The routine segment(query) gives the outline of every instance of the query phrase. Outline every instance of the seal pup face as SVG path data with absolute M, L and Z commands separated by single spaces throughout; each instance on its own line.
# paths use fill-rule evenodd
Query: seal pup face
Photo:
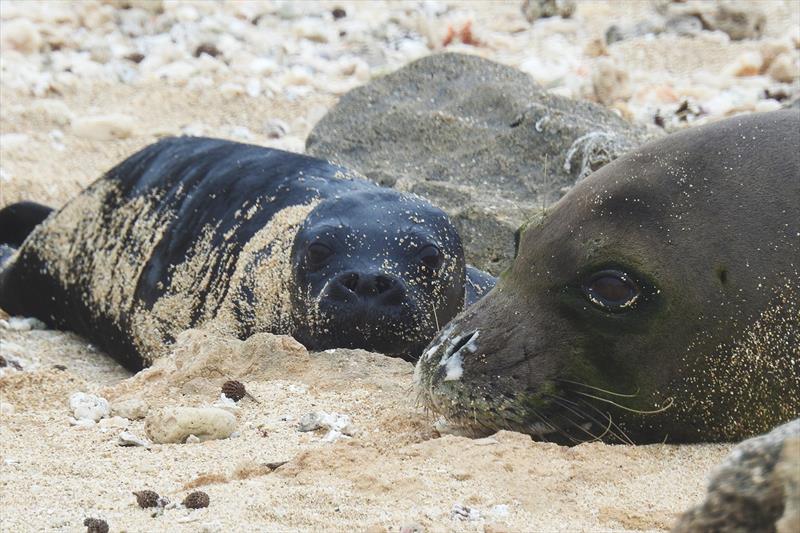
M 612 442 L 707 441 L 732 440 L 763 432 L 800 414 L 800 155 L 800 112 L 782 112 L 737 118 L 672 135 L 613 162 L 579 184 L 547 213 L 520 230 L 517 257 L 489 294 L 450 323 L 423 353 L 415 371 L 422 402 L 431 410 L 479 434 L 509 428 L 566 444 L 598 439 Z
M 423 348 L 443 324 L 450 320 L 463 308 L 465 269 L 462 244 L 458 235 L 445 213 L 420 199 L 390 191 L 366 190 L 328 199 L 322 202 L 309 214 L 295 239 L 292 254 L 293 280 L 293 305 L 297 330 L 294 335 L 308 347 L 317 350 L 338 347 L 361 348 L 415 360 Z

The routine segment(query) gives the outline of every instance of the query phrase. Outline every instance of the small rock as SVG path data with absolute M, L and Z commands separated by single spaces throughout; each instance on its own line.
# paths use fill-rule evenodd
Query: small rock
M 346 10 L 340 7 L 336 7 L 331 11 L 332 17 L 336 20 L 343 18 L 347 16 Z
M 592 82 L 595 95 L 599 102 L 607 105 L 620 100 L 627 100 L 631 95 L 631 88 L 629 82 L 629 77 L 627 71 L 621 68 L 617 67 L 613 60 L 609 58 L 600 58 L 595 63 L 595 67 L 592 76 Z
M 3 48 L 9 47 L 25 54 L 29 54 L 38 52 L 42 44 L 42 37 L 38 29 L 31 21 L 26 18 L 17 18 L 12 20 L 4 22 L 0 38 Z
M 237 423 L 235 416 L 224 409 L 214 408 L 203 408 L 174 407 L 170 408 L 164 408 L 148 415 L 145 420 L 145 431 L 149 439 L 155 443 L 183 443 L 190 435 L 194 435 L 202 441 L 227 438 L 235 431 Z
M 209 43 L 202 43 L 195 49 L 194 56 L 199 57 L 204 54 L 208 55 L 215 58 L 223 53 L 213 44 Z
M 14 405 L 11 404 L 6 402 L 0 402 L 0 414 L 5 415 L 11 415 L 15 413 L 15 409 Z
M 94 395 L 81 392 L 78 392 L 71 395 L 69 401 L 69 405 L 73 412 L 75 419 L 79 421 L 84 420 L 89 420 L 96 422 L 110 414 L 110 410 L 108 402 L 104 398 Z
M 712 473 L 705 502 L 685 513 L 679 520 L 673 531 L 677 533 L 697 533 L 709 531 L 776 531 L 776 524 L 796 524 L 799 520 L 796 501 L 797 489 L 800 484 L 800 418 L 774 429 L 770 433 L 746 440 L 735 447 L 730 454 Z M 798 531 L 796 526 L 791 529 L 782 529 L 778 526 L 777 531 Z
M 278 139 L 284 137 L 289 131 L 289 127 L 287 123 L 279 119 L 270 119 L 265 123 L 264 128 L 265 132 L 268 138 L 273 139 Z
M 706 27 L 713 30 L 718 30 L 728 34 L 732 40 L 755 39 L 760 38 L 766 25 L 766 17 L 762 10 L 753 3 L 743 3 L 731 4 L 721 3 L 713 13 L 702 17 Z
M 193 434 L 191 434 L 186 438 L 185 443 L 188 444 L 193 444 L 202 442 L 200 438 Z
M 141 438 L 132 433 L 126 431 L 122 431 L 118 436 L 117 445 L 125 447 L 149 447 L 150 443 L 144 439 Z
M 570 18 L 575 11 L 576 7 L 576 0 L 525 0 L 522 6 L 522 12 L 526 19 L 531 23 L 540 18 L 559 16 L 565 18 Z
M 725 72 L 731 75 L 739 77 L 754 76 L 758 75 L 761 71 L 763 62 L 763 59 L 760 53 L 755 51 L 750 51 L 739 55 L 735 61 L 726 67 Z
M 468 521 L 475 521 L 480 520 L 481 516 L 480 511 L 476 509 L 464 506 L 460 504 L 454 504 L 451 510 L 451 518 L 456 519 Z
M 47 327 L 45 323 L 38 319 L 33 317 L 24 317 L 12 316 L 5 322 L 4 327 L 11 330 L 18 331 L 40 330 L 47 329 Z
M 766 73 L 772 78 L 777 81 L 785 83 L 792 83 L 800 74 L 800 67 L 791 53 L 781 53 L 771 63 Z
M 145 418 L 149 410 L 149 406 L 147 402 L 137 398 L 131 398 L 133 399 L 124 400 L 119 402 L 115 402 L 111 407 L 113 415 L 125 418 L 131 420 L 136 420 Z
M 134 118 L 127 115 L 114 113 L 114 114 L 84 117 L 77 118 L 72 125 L 73 132 L 80 137 L 95 140 L 111 140 L 128 138 L 134 135 L 136 122 Z

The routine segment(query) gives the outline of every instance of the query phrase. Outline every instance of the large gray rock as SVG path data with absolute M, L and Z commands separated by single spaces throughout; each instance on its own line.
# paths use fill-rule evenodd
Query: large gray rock
M 673 531 L 677 533 L 698 533 L 711 531 L 795 533 L 800 530 L 800 418 L 780 426 L 768 434 L 747 440 L 736 446 L 732 452 L 712 474 L 705 502 L 684 514 Z
M 648 135 L 642 128 L 634 127 L 609 110 L 586 101 L 575 101 L 546 93 L 524 73 L 516 69 L 473 56 L 458 54 L 431 55 L 346 94 L 337 105 L 316 125 L 306 141 L 309 154 L 330 159 L 357 169 L 380 184 L 419 194 L 445 210 L 453 218 L 466 244 L 467 261 L 496 275 L 508 265 L 513 256 L 513 234 L 523 222 L 558 199 L 576 181 L 644 141 Z

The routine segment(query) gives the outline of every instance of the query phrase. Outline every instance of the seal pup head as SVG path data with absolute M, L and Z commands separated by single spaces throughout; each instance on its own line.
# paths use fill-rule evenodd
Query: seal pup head
M 517 257 L 489 294 L 450 323 L 422 354 L 415 371 L 422 402 L 434 412 L 479 434 L 508 428 L 567 444 L 599 439 L 611 442 L 678 442 L 734 440 L 765 431 L 800 414 L 800 154 L 800 111 L 784 111 L 735 118 L 671 135 L 616 160 L 582 181 L 547 213 L 520 230 Z
M 305 220 L 295 238 L 292 253 L 293 284 L 292 305 L 295 317 L 295 336 L 309 348 L 318 350 L 336 347 L 361 348 L 414 360 L 440 327 L 463 309 L 465 273 L 464 254 L 460 238 L 446 214 L 419 198 L 385 189 L 368 189 L 329 198 L 318 204 Z

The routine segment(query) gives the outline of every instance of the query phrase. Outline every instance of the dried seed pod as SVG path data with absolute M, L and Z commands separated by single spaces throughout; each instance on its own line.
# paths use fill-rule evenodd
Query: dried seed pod
M 243 398 L 247 393 L 245 387 L 240 381 L 230 380 L 225 382 L 222 386 L 222 393 L 227 397 L 237 402 Z
M 106 521 L 102 519 L 94 518 L 87 518 L 84 520 L 84 524 L 87 528 L 87 533 L 109 533 L 109 527 Z
M 136 496 L 137 502 L 140 508 L 150 508 L 159 506 L 159 495 L 155 492 L 151 490 L 144 490 L 142 491 L 137 491 L 132 493 Z
M 191 493 L 184 499 L 183 504 L 186 507 L 192 509 L 197 509 L 204 508 L 209 506 L 210 500 L 208 494 L 202 491 L 196 491 Z

